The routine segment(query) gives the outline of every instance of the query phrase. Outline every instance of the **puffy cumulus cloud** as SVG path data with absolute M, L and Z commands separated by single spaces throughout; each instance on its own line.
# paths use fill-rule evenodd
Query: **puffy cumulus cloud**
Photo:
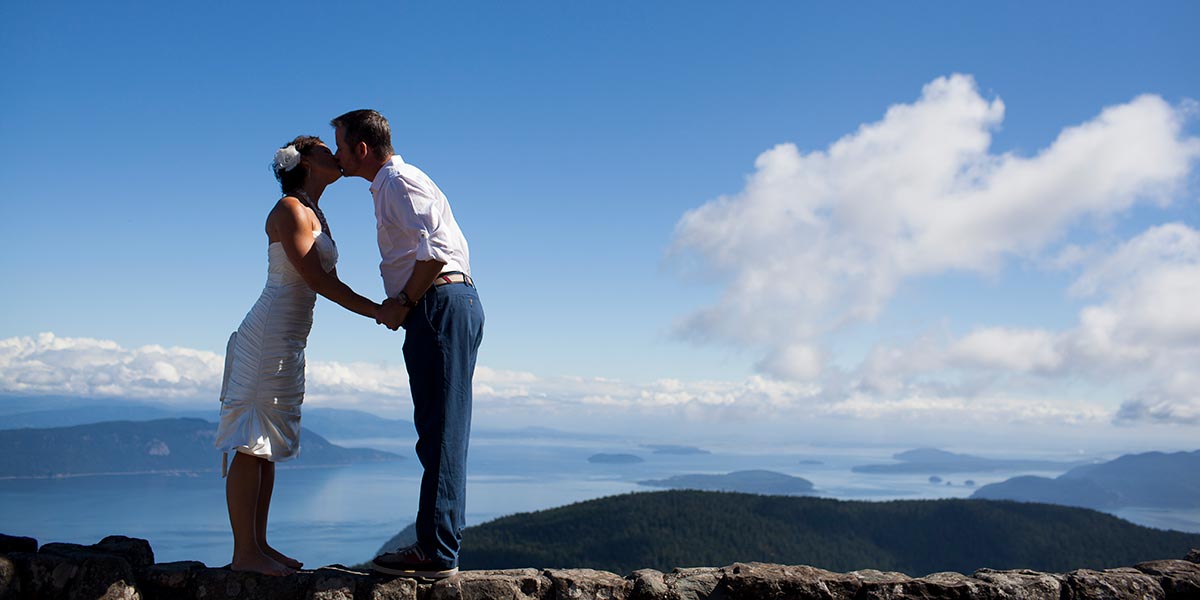
M 1075 325 L 1060 331 L 990 327 L 979 328 L 958 339 L 925 337 L 906 347 L 877 346 L 852 377 L 846 393 L 851 399 L 839 404 L 854 414 L 867 414 L 871 397 L 880 405 L 879 412 L 904 406 L 919 412 L 926 407 L 923 398 L 993 398 L 1021 380 L 1026 387 L 1044 390 L 1043 397 L 1054 398 L 1053 389 L 1080 379 L 1099 389 L 1114 386 L 1133 390 L 1117 410 L 1107 411 L 1116 422 L 1200 423 L 1200 340 L 1200 244 L 1200 232 L 1184 224 L 1172 223 L 1152 227 L 1091 262 L 1070 287 L 1071 292 L 1095 302 L 1081 308 Z M 1084 421 L 1101 413 L 1084 406 L 1047 402 L 1045 412 L 1032 411 L 1015 400 L 999 403 L 989 400 L 976 402 L 982 406 L 1001 406 L 1001 412 L 1019 416 L 1057 418 L 1073 413 Z
M 677 224 L 671 254 L 727 284 L 718 304 L 685 317 L 676 327 L 681 336 L 700 341 L 736 344 L 762 350 L 758 369 L 775 377 L 813 379 L 824 364 L 822 348 L 828 335 L 847 325 L 875 318 L 904 279 L 956 270 L 991 272 L 1013 256 L 1036 256 L 1078 221 L 1117 214 L 1140 202 L 1166 204 L 1178 195 L 1200 153 L 1200 140 L 1182 132 L 1186 110 L 1149 95 L 1106 109 L 1090 121 L 1063 129 L 1051 145 L 1030 157 L 990 153 L 991 134 L 1003 121 L 1004 103 L 981 96 L 971 76 L 955 75 L 927 83 L 917 101 L 890 107 L 881 120 L 863 125 L 823 150 L 804 152 L 787 143 L 760 154 L 742 192 L 716 199 L 686 213 Z M 1004 340 L 1029 346 L 1044 342 L 1036 332 L 994 331 L 981 333 L 959 349 L 962 360 L 1015 365 L 1020 368 L 1053 368 L 1059 359 L 1053 350 L 1022 359 L 993 345 Z M 1085 253 L 1078 248 L 1062 255 L 1057 262 L 1070 265 L 1084 259 Z
M 223 358 L 215 353 L 183 348 L 152 345 L 128 350 L 112 341 L 83 338 L 60 337 L 48 332 L 34 337 L 16 337 L 0 340 L 0 391 L 33 395 L 56 394 L 86 397 L 107 397 L 154 398 L 168 401 L 208 396 L 215 402 L 218 395 Z
M 224 364 L 223 356 L 211 352 L 180 347 L 146 346 L 126 349 L 114 341 L 60 336 L 43 332 L 37 336 L 0 339 L 0 392 L 9 394 L 120 398 L 163 401 L 179 404 L 217 401 Z M 346 363 L 310 361 L 307 370 L 309 399 L 317 403 L 355 403 L 375 398 L 407 397 L 407 377 L 401 364 L 400 368 L 366 363 Z
M 1190 347 L 1200 344 L 1200 284 L 1200 233 L 1184 224 L 1172 223 L 1154 227 L 1125 243 L 1112 253 L 1084 272 L 1071 288 L 1073 292 L 1085 296 L 1104 296 L 1110 300 L 1094 318 L 1095 328 L 1102 333 L 1113 332 L 1124 345 L 1147 347 Z
M 1200 275 L 1200 231 L 1178 222 L 1152 227 L 1121 245 L 1085 269 L 1069 290 L 1097 303 L 1082 308 L 1077 326 L 1059 335 L 1060 343 L 1067 355 L 1067 367 L 1094 375 L 1120 374 L 1132 371 L 1147 374 L 1161 382 L 1177 379 L 1177 373 L 1191 371 L 1200 355 Z M 1159 383 L 1163 391 L 1174 387 Z
M 1117 417 L 1119 422 L 1149 421 L 1200 424 L 1200 375 L 1196 367 L 1200 362 L 1200 261 L 1200 232 L 1183 224 L 1168 224 L 1152 228 L 1121 246 L 1112 255 L 1084 274 L 1075 289 L 1103 297 L 1106 301 L 1092 310 L 1081 325 L 1076 346 L 1105 366 L 1121 361 L 1139 366 L 1152 382 L 1123 403 Z
M 1040 371 L 1053 371 L 1060 367 L 1064 359 L 1053 334 L 1042 330 L 1025 330 L 1001 328 L 985 328 L 976 330 L 957 342 L 948 352 L 949 362 L 969 366 L 1025 372 Z

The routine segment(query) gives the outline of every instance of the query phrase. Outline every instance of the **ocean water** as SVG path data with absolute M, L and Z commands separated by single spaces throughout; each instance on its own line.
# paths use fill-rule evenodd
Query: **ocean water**
M 927 475 L 885 475 L 852 473 L 854 465 L 891 462 L 890 455 L 907 448 L 780 448 L 708 447 L 713 453 L 688 455 L 656 454 L 632 440 L 599 440 L 486 438 L 473 438 L 469 464 L 467 518 L 469 526 L 510 514 L 533 511 L 611 495 L 659 489 L 641 485 L 637 482 L 689 473 L 721 473 L 749 469 L 768 469 L 806 478 L 814 483 L 817 495 L 847 500 L 966 498 L 980 485 L 1027 473 L 990 472 L 943 475 L 944 483 L 931 484 Z M 198 560 L 215 567 L 228 563 L 232 547 L 224 497 L 224 483 L 217 472 L 189 476 L 123 475 L 0 481 L 0 533 L 36 537 L 42 544 L 53 541 L 91 544 L 112 533 L 143 538 L 151 541 L 157 561 Z M 279 468 L 270 516 L 269 537 L 272 545 L 312 566 L 362 563 L 373 557 L 378 548 L 415 518 L 420 469 L 409 440 L 358 440 L 353 444 L 398 452 L 406 458 L 400 462 L 325 468 Z M 1122 509 L 1116 515 L 1147 526 L 1200 532 L 1200 511 Z M 635 464 L 592 464 L 586 458 L 600 452 L 637 454 L 646 460 Z M 1031 473 L 1054 477 L 1057 472 Z

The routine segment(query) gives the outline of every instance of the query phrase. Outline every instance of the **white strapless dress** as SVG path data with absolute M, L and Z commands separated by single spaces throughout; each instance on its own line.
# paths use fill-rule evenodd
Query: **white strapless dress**
M 288 461 L 299 454 L 300 410 L 305 390 L 305 348 L 312 323 L 315 295 L 288 259 L 281 243 L 275 242 L 268 247 L 268 279 L 262 294 L 228 341 L 221 395 L 220 421 L 215 446 L 224 452 L 241 452 L 276 462 Z M 314 231 L 314 247 L 326 272 L 331 271 L 337 263 L 337 248 L 329 236 Z

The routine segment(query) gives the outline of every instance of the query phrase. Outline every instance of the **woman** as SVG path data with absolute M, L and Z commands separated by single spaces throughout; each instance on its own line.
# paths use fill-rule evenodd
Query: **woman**
M 379 305 L 357 294 L 338 279 L 336 270 L 337 250 L 318 202 L 325 188 L 342 175 L 331 150 L 318 137 L 300 136 L 276 153 L 273 169 L 284 195 L 269 213 L 266 223 L 268 241 L 268 279 L 263 293 L 228 342 L 221 398 L 222 406 L 215 446 L 234 458 L 227 471 L 226 496 L 234 543 L 232 570 L 284 576 L 300 568 L 302 563 L 273 549 L 265 538 L 276 463 L 296 458 L 299 450 L 300 408 L 304 395 L 305 345 L 311 328 L 315 294 L 319 294 L 358 314 L 375 319 Z

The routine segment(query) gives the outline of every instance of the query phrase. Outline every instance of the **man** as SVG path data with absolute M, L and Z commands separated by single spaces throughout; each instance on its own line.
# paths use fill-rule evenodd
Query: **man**
M 418 436 L 416 451 L 424 470 L 416 523 L 417 543 L 374 558 L 373 568 L 385 574 L 439 579 L 456 574 L 465 506 L 465 473 L 472 404 L 472 379 L 484 321 L 483 309 L 471 278 L 467 243 L 441 190 L 424 173 L 393 153 L 389 123 L 375 110 L 356 110 L 333 119 L 337 148 L 336 157 L 344 176 L 358 176 L 371 181 L 381 259 L 380 269 L 388 298 L 377 320 L 391 329 L 405 328 L 403 351 L 414 407 L 414 421 Z

